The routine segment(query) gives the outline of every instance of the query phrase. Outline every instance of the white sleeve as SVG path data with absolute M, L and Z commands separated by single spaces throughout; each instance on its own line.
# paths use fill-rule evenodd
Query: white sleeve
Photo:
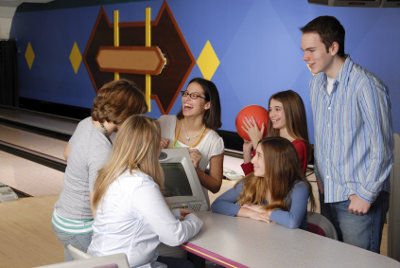
M 196 216 L 191 214 L 182 221 L 176 219 L 167 205 L 164 198 L 161 193 L 158 186 L 153 182 L 145 182 L 133 193 L 132 200 L 134 208 L 138 214 L 142 216 L 144 221 L 149 224 L 151 229 L 159 236 L 160 241 L 170 246 L 177 246 L 187 241 L 198 233 L 204 223 Z
M 176 209 L 172 209 L 172 211 L 171 211 L 173 215 L 174 215 L 176 219 L 180 219 L 181 215 L 180 213 L 180 209 L 178 208 L 174 208 Z
M 215 139 L 214 137 L 212 144 L 211 145 L 209 156 L 208 155 L 209 160 L 214 156 L 219 155 L 224 153 L 224 143 L 222 138 L 218 135 L 217 134 Z

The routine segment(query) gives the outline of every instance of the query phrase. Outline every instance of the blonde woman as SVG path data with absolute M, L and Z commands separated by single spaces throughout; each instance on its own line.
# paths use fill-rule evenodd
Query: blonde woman
M 315 206 L 315 203 L 310 183 L 307 180 L 298 163 L 298 156 L 294 146 L 289 140 L 281 137 L 268 137 L 263 139 L 258 143 L 255 156 L 251 160 L 254 167 L 254 173 L 246 177 L 240 181 L 232 188 L 216 199 L 211 208 L 213 212 L 233 216 L 246 217 L 266 222 L 275 222 L 289 228 L 301 228 L 307 230 L 307 226 L 306 217 L 308 200 L 310 200 L 312 205 L 312 211 Z
M 191 263 L 186 260 L 164 257 L 158 258 L 157 246 L 162 242 L 170 246 L 177 246 L 185 242 L 198 233 L 203 224 L 199 218 L 188 210 L 180 209 L 170 210 L 161 192 L 164 178 L 161 166 L 158 160 L 160 152 L 160 127 L 158 121 L 142 116 L 132 116 L 127 119 L 121 127 L 117 135 L 109 161 L 99 172 L 99 176 L 95 183 L 92 208 L 95 218 L 93 226 L 93 238 L 88 250 L 89 255 L 99 256 L 117 253 L 126 253 L 131 267 L 165 267 L 166 262 L 170 267 L 190 267 Z

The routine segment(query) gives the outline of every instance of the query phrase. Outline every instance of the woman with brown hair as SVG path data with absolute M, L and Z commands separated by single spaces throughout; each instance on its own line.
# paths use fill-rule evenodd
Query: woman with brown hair
M 212 211 L 217 213 L 234 216 L 246 217 L 262 221 L 269 222 L 273 221 L 289 228 L 298 228 L 307 229 L 306 217 L 308 200 L 310 200 L 312 210 L 314 209 L 315 203 L 310 183 L 307 180 L 298 163 L 298 155 L 292 143 L 287 139 L 280 137 L 268 137 L 263 139 L 258 143 L 255 156 L 251 160 L 254 167 L 254 173 L 247 176 L 241 180 L 232 188 L 217 198 L 211 207 Z
M 218 91 L 214 83 L 208 80 L 201 78 L 193 78 L 189 83 L 185 91 L 182 91 L 182 107 L 180 112 L 176 115 L 166 115 L 162 116 L 158 119 L 160 123 L 162 132 L 162 148 L 188 148 L 190 156 L 202 185 L 207 199 L 208 199 L 208 190 L 214 193 L 218 192 L 222 184 L 223 170 L 224 144 L 223 140 L 216 131 L 221 125 L 221 109 Z M 204 172 L 209 164 L 209 172 Z
M 112 133 L 117 131 L 119 126 L 131 115 L 145 113 L 147 109 L 145 98 L 143 94 L 132 81 L 124 80 L 117 80 L 105 84 L 98 92 L 94 102 L 90 117 L 83 119 L 78 125 L 67 145 L 64 154 L 67 161 L 67 166 L 65 171 L 63 188 L 59 198 L 55 205 L 52 220 L 53 228 L 57 237 L 64 246 L 65 260 L 72 260 L 67 247 L 70 244 L 79 249 L 86 252 L 91 240 L 93 218 L 90 203 L 94 185 L 98 171 L 107 161 L 111 152 L 112 144 L 110 137 Z
M 295 91 L 289 90 L 274 93 L 269 100 L 269 122 L 267 128 L 267 136 L 278 136 L 286 138 L 293 143 L 298 154 L 300 165 L 304 173 L 306 170 L 307 164 L 311 157 L 310 146 L 309 142 L 306 116 L 304 104 L 300 96 Z M 255 122 L 254 118 L 248 119 L 248 118 L 243 122 L 245 127 L 243 128 L 248 134 L 251 140 L 249 141 L 245 141 L 243 145 L 243 156 L 244 162 L 242 165 L 243 172 L 247 175 L 253 171 L 253 167 L 250 161 L 252 156 L 252 148 L 256 148 L 258 141 L 262 138 L 262 134 L 265 130 L 263 125 L 259 131 Z

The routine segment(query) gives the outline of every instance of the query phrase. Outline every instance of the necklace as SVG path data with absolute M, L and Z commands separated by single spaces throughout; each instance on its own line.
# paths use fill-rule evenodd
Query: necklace
M 182 126 L 185 134 L 185 138 L 188 143 L 191 140 L 189 139 L 193 139 L 197 137 L 203 133 L 205 129 L 205 127 L 203 124 L 203 128 L 195 135 L 191 137 L 188 134 L 184 125 L 183 120 L 182 122 Z
M 104 133 L 106 137 L 111 144 L 113 144 L 109 136 L 109 134 L 107 129 L 101 122 L 100 125 L 104 131 Z
M 104 126 L 101 122 L 100 125 L 103 129 L 104 130 L 104 134 L 107 136 L 109 136 L 108 131 L 105 126 Z
M 182 120 L 180 120 L 178 126 L 173 144 L 172 143 L 171 148 L 174 148 L 179 136 L 181 127 L 182 125 Z M 200 137 L 190 146 L 188 146 L 188 148 L 192 148 L 196 146 L 197 146 L 197 145 L 200 141 L 204 133 L 206 128 L 205 127 L 204 125 L 203 128 L 200 134 L 198 136 Z

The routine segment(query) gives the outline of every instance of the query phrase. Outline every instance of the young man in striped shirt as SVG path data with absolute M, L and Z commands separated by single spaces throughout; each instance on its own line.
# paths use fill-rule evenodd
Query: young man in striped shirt
M 301 47 L 304 52 L 303 59 L 308 65 L 314 75 L 310 82 L 310 99 L 313 112 L 314 124 L 315 152 L 315 171 L 321 196 L 321 213 L 330 219 L 337 229 L 340 238 L 345 242 L 379 253 L 383 226 L 389 203 L 389 174 L 391 169 L 393 154 L 392 125 L 388 89 L 378 78 L 351 60 L 350 56 L 344 53 L 345 29 L 335 17 L 323 16 L 316 18 L 300 29 L 302 32 Z

